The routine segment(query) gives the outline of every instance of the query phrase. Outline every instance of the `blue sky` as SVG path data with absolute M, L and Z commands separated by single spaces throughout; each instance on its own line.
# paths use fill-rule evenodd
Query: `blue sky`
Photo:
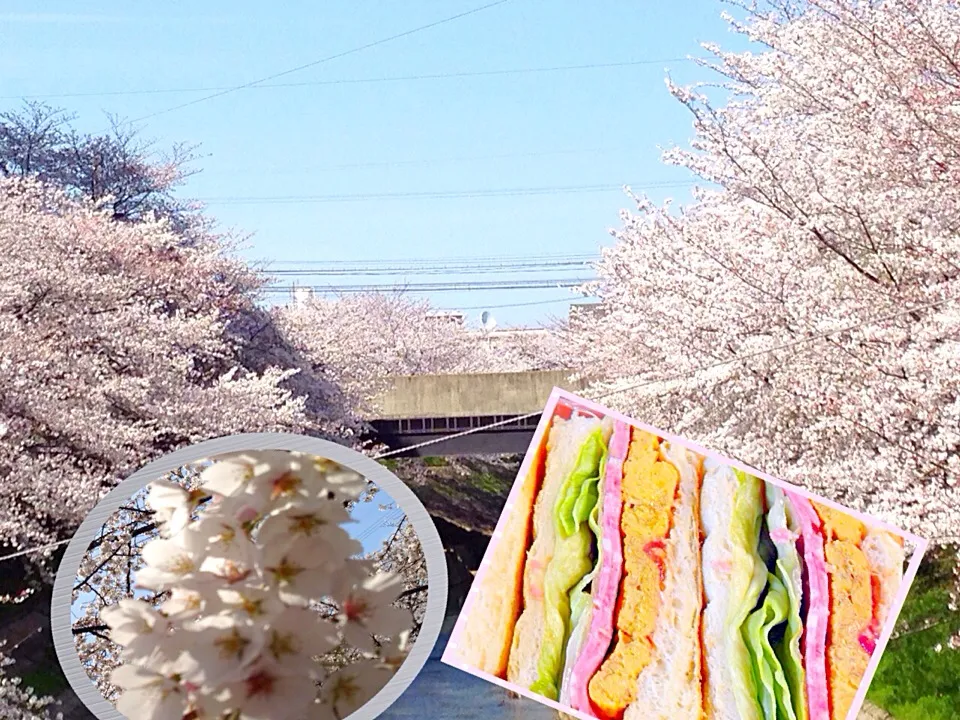
M 274 82 L 296 85 L 243 90 L 143 120 L 143 133 L 163 147 L 179 141 L 200 144 L 202 172 L 190 180 L 184 194 L 205 200 L 222 225 L 252 234 L 248 257 L 290 261 L 383 260 L 596 253 L 628 202 L 616 186 L 691 181 L 684 172 L 660 165 L 658 145 L 685 144 L 692 134 L 690 116 L 664 89 L 666 69 L 680 82 L 710 79 L 706 71 L 674 58 L 702 54 L 698 42 L 713 39 L 734 49 L 745 45 L 721 20 L 719 0 L 605 0 L 585 4 L 568 0 L 513 0 L 483 12 L 288 75 Z M 478 7 L 483 0 L 443 0 L 255 3 L 248 0 L 166 3 L 163 9 L 110 0 L 94 2 L 43 2 L 7 1 L 0 13 L 0 109 L 14 108 L 28 94 L 77 113 L 79 126 L 93 130 L 104 126 L 104 112 L 132 120 L 211 94 L 209 89 L 237 86 Z M 371 199 L 361 201 L 225 204 L 215 199 L 466 191 L 613 185 L 606 191 L 498 197 Z M 473 307 L 536 302 L 568 297 L 563 289 L 438 293 L 430 298 L 440 307 Z M 495 313 L 502 324 L 536 323 L 567 309 L 560 303 L 500 308 Z M 641 65 L 492 75 L 381 81 L 386 78 L 650 61 Z M 649 190 L 655 199 L 688 197 L 685 186 Z

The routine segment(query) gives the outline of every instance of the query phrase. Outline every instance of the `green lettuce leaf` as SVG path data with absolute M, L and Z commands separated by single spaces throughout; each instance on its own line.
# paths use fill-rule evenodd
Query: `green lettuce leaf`
M 763 518 L 763 484 L 760 479 L 733 468 L 738 483 L 731 520 L 731 539 L 734 550 L 733 564 L 734 574 L 731 580 L 731 615 L 728 619 L 728 656 L 735 689 L 735 697 L 741 720 L 762 720 L 758 682 L 750 650 L 744 636 L 744 632 L 748 619 L 755 609 L 762 593 L 767 584 L 768 572 L 759 553 L 760 536 Z
M 773 646 L 787 681 L 792 702 L 793 716 L 797 720 L 807 720 L 806 681 L 800 644 L 803 627 L 801 615 L 802 589 L 802 560 L 794 538 L 799 534 L 799 525 L 787 503 L 783 489 L 768 483 L 766 490 L 768 510 L 767 525 L 774 537 L 778 537 L 777 531 L 790 531 L 791 537 L 773 541 L 777 549 L 776 573 L 786 591 L 789 603 L 784 634 L 782 640 Z
M 593 595 L 585 590 L 598 574 L 603 559 L 602 544 L 602 530 L 600 526 L 600 517 L 604 495 L 604 478 L 608 454 L 605 450 L 599 466 L 600 476 L 597 486 L 598 499 L 588 517 L 588 525 L 593 533 L 595 545 L 597 551 L 593 569 L 581 579 L 570 593 L 571 611 L 570 627 L 572 628 L 567 644 L 563 683 L 566 682 L 567 669 L 572 667 L 588 635 L 592 617 Z M 561 693 L 563 687 L 561 682 Z
M 561 489 L 554 510 L 554 522 L 557 533 L 557 540 L 553 557 L 546 570 L 544 581 L 545 624 L 541 644 L 537 679 L 529 689 L 554 701 L 559 698 L 559 683 L 564 663 L 564 652 L 571 625 L 571 591 L 592 570 L 591 551 L 595 538 L 595 532 L 588 522 L 598 505 L 599 495 L 598 488 L 607 448 L 602 429 L 598 427 L 586 440 L 581 448 L 576 465 Z
M 769 584 L 763 605 L 751 614 L 744 628 L 744 635 L 752 656 L 755 675 L 758 681 L 758 695 L 764 718 L 771 720 L 782 718 L 786 720 L 796 720 L 790 689 L 782 667 L 771 641 L 771 631 L 786 621 L 790 602 L 786 589 L 778 577 L 772 573 L 767 575 Z
M 596 498 L 587 518 L 588 525 L 593 534 L 597 550 L 596 558 L 593 569 L 578 583 L 571 593 L 571 625 L 575 626 L 580 622 L 587 610 L 592 607 L 592 594 L 584 590 L 590 584 L 597 574 L 602 563 L 602 530 L 600 526 L 600 515 L 602 508 L 603 489 L 604 485 L 602 476 L 606 466 L 607 452 L 605 448 L 599 464 L 599 470 L 600 476 L 593 485 L 596 489 Z M 574 508 L 582 510 L 585 503 L 581 503 Z

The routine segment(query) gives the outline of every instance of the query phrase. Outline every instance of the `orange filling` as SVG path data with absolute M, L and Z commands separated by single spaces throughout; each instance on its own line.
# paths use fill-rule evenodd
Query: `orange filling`
M 646 432 L 635 431 L 624 467 L 622 486 L 623 508 L 621 520 L 621 532 L 624 538 L 624 575 L 616 613 L 616 635 L 613 650 L 589 683 L 589 694 L 597 712 L 606 718 L 619 718 L 627 706 L 635 700 L 637 679 L 642 671 L 652 660 L 654 648 L 651 637 L 655 629 L 665 571 L 665 540 L 670 530 L 672 510 L 679 482 L 679 471 L 661 457 L 658 438 Z
M 876 583 L 866 556 L 858 546 L 867 529 L 861 522 L 851 516 L 814 503 L 822 521 L 826 541 L 825 554 L 828 567 L 831 607 L 828 634 L 827 662 L 832 716 L 838 718 L 846 717 L 870 659 L 871 649 L 863 640 L 875 628 L 878 597 Z

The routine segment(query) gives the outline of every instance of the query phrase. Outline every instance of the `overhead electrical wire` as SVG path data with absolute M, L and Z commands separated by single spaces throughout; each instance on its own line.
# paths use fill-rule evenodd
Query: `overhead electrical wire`
M 211 94 L 148 114 L 130 121 L 126 124 L 139 122 L 243 90 L 298 72 L 401 39 L 481 12 L 505 4 L 511 0 L 497 0 L 472 9 L 371 42 L 343 51 L 276 73 L 240 85 L 222 89 Z
M 385 514 L 377 518 L 358 533 L 355 539 L 361 542 L 372 537 L 379 531 L 398 525 L 406 516 L 403 510 L 398 508 L 394 508 L 384 511 Z
M 440 275 L 463 276 L 487 274 L 526 274 L 548 272 L 571 272 L 589 267 L 599 259 L 597 255 L 568 253 L 518 256 L 495 256 L 398 260 L 376 259 L 365 261 L 341 261 L 279 260 L 270 264 L 299 264 L 299 268 L 268 269 L 267 274 L 276 277 L 292 277 L 403 276 L 405 280 L 389 283 L 367 283 L 358 292 L 383 292 L 414 291 L 420 288 L 410 286 L 409 277 Z M 484 310 L 553 304 L 583 300 L 584 296 L 572 293 L 569 297 L 540 301 L 498 304 L 444 309 L 449 311 Z M 486 284 L 476 285 L 478 281 L 429 283 L 430 289 L 436 292 L 439 284 L 446 286 L 454 282 L 456 290 L 465 291 L 504 289 L 502 285 L 515 285 L 517 280 L 505 278 L 494 282 L 498 285 L 492 289 Z M 292 293 L 296 288 L 335 294 L 340 286 L 314 285 L 287 285 L 274 284 L 264 288 L 269 294 Z M 555 287 L 556 280 L 524 279 L 524 289 L 545 289 Z
M 0 96 L 0 99 L 50 99 L 69 98 L 201 93 L 220 93 L 238 91 L 352 84 L 368 84 L 468 78 L 475 77 L 538 74 L 657 65 L 666 65 L 708 59 L 690 56 L 613 62 L 488 70 L 417 74 L 360 78 L 343 78 L 280 83 L 258 82 L 241 86 L 219 86 L 163 88 L 132 90 L 98 91 Z
M 456 312 L 480 310 L 487 310 L 546 305 L 553 304 L 581 302 L 590 298 L 571 294 L 569 297 L 535 301 L 474 306 L 468 306 L 453 308 L 439 308 L 439 312 Z
M 590 148 L 512 153 L 495 153 L 491 154 L 394 160 L 357 162 L 327 165 L 276 168 L 222 167 L 204 171 L 205 175 L 228 173 L 232 174 L 254 172 L 260 175 L 284 175 L 311 172 L 326 172 L 356 169 L 415 166 L 471 162 L 475 161 L 543 157 L 563 155 L 616 153 L 625 154 L 635 152 L 637 148 L 620 147 L 616 148 Z
M 578 287 L 596 280 L 594 278 L 559 278 L 546 280 L 536 279 L 499 280 L 491 281 L 402 283 L 386 284 L 314 285 L 267 286 L 263 290 L 271 293 L 290 292 L 297 290 L 311 290 L 315 292 L 338 293 L 348 294 L 357 293 L 390 292 L 438 292 L 457 291 L 565 288 Z
M 310 195 L 264 196 L 230 196 L 193 198 L 198 202 L 208 206 L 245 205 L 352 202 L 377 200 L 416 199 L 458 199 L 570 194 L 622 191 L 627 187 L 635 189 L 661 189 L 691 187 L 696 183 L 685 181 L 665 181 L 660 182 L 633 184 L 628 183 L 569 186 L 524 187 L 454 191 L 427 191 Z
M 956 301 L 960 296 L 952 295 L 936 301 L 915 305 L 892 313 L 879 315 L 824 332 L 818 333 L 739 356 L 703 365 L 688 371 L 669 374 L 633 383 L 594 395 L 590 400 L 599 401 L 620 394 L 659 384 L 694 379 L 704 372 L 744 362 L 751 359 L 817 342 L 833 336 L 853 332 L 878 323 L 886 322 L 922 311 L 937 308 Z M 453 439 L 482 432 L 536 417 L 542 413 L 538 411 L 431 439 L 417 444 L 377 454 L 372 458 L 377 460 L 404 454 Z M 24 549 L 0 557 L 0 562 L 56 548 L 69 543 L 68 539 Z
M 506 255 L 414 258 L 378 258 L 350 260 L 268 259 L 257 261 L 258 263 L 280 265 L 292 265 L 359 266 L 375 266 L 388 265 L 393 266 L 407 264 L 413 266 L 437 264 L 462 265 L 502 263 L 588 261 L 597 259 L 596 254 L 576 253 L 559 254 L 527 255 Z
M 536 273 L 583 269 L 589 267 L 589 261 L 570 262 L 491 265 L 470 267 L 444 266 L 440 265 L 432 267 L 400 266 L 376 268 L 353 267 L 313 269 L 281 269 L 269 271 L 270 276 L 299 277 L 311 277 L 370 276 L 421 275 L 471 275 L 517 273 Z

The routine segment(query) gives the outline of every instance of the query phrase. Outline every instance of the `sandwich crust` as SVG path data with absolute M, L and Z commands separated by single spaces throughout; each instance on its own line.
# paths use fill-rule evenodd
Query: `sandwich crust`
M 905 558 L 902 538 L 885 531 L 871 528 L 861 545 L 870 566 L 871 571 L 880 581 L 880 595 L 876 610 L 879 631 L 886 622 L 894 600 L 902 583 Z
M 522 588 L 526 549 L 529 545 L 531 530 L 531 513 L 523 508 L 532 508 L 544 476 L 544 458 L 546 451 L 545 437 L 537 450 L 521 482 L 519 491 L 513 501 L 515 505 L 507 514 L 495 547 L 483 572 L 482 582 L 476 583 L 472 590 L 474 594 L 462 634 L 458 641 L 457 654 L 463 663 L 491 675 L 505 678 L 514 629 L 522 607 Z
M 574 414 L 569 420 L 556 417 L 548 439 L 544 481 L 533 508 L 533 541 L 527 553 L 523 579 L 523 610 L 515 625 L 507 668 L 507 680 L 528 689 L 537 679 L 537 667 L 540 655 L 545 620 L 544 583 L 547 568 L 554 555 L 557 540 L 553 514 L 559 493 L 566 479 L 575 466 L 582 446 L 589 434 L 602 425 L 598 418 Z

